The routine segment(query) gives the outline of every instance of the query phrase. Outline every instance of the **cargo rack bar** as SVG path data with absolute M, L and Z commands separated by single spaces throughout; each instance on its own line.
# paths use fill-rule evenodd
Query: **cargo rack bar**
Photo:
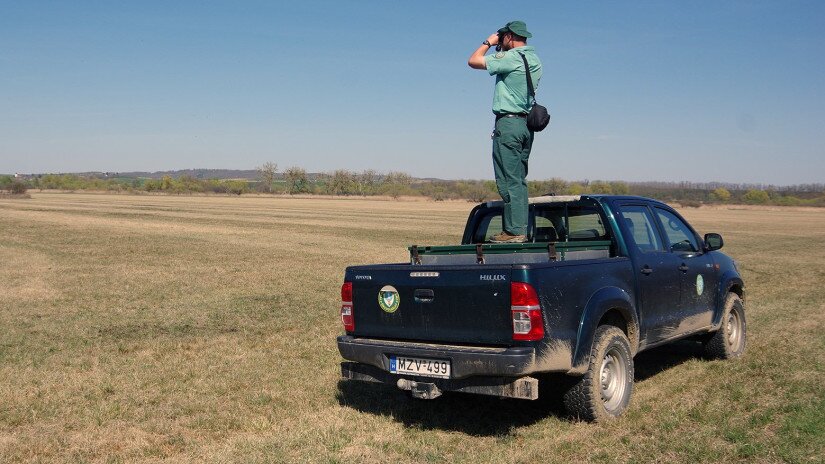
M 584 241 L 529 243 L 480 244 L 437 246 L 427 246 L 413 245 L 409 246 L 410 258 L 410 263 L 415 265 L 428 264 L 445 264 L 462 262 L 466 264 L 487 264 L 506 261 L 517 262 L 521 260 L 529 262 L 554 261 L 563 261 L 573 259 L 585 259 L 609 257 L 612 244 L 611 240 L 590 240 Z M 500 255 L 516 255 L 510 260 Z M 457 259 L 448 259 L 450 256 Z

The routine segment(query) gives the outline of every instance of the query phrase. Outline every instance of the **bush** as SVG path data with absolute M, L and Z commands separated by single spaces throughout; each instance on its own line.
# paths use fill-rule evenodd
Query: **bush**
M 712 200 L 722 202 L 727 202 L 731 199 L 731 195 L 730 191 L 722 187 L 720 187 L 711 192 L 710 197 Z
M 431 198 L 436 201 L 442 201 L 450 198 L 450 192 L 448 192 L 448 187 L 443 183 L 430 182 L 422 185 L 420 189 L 421 194 Z
M 333 195 L 342 195 L 346 196 L 355 193 L 357 188 L 357 175 L 345 169 L 338 169 L 328 178 L 326 193 Z
M 395 199 L 403 195 L 410 196 L 418 194 L 418 192 L 411 187 L 412 179 L 408 174 L 401 172 L 389 172 L 382 180 L 379 190 L 380 193 L 390 196 Z
M 473 202 L 478 203 L 482 202 L 494 196 L 490 189 L 488 184 L 487 186 L 484 182 L 474 182 L 467 187 L 464 195 L 466 199 Z
M 148 179 L 144 182 L 143 186 L 146 191 L 149 192 L 160 190 L 161 186 L 160 180 L 154 179 Z
M 286 191 L 290 194 L 303 193 L 309 191 L 309 185 L 306 171 L 302 168 L 296 167 L 290 167 L 283 173 L 286 184 Z
M 590 185 L 590 192 L 596 194 L 613 194 L 611 185 L 606 182 L 600 181 L 593 181 Z
M 216 180 L 212 179 L 207 181 L 206 190 L 213 193 L 224 194 L 228 193 L 228 186 L 223 182 Z
M 358 194 L 366 196 L 375 194 L 376 187 L 378 183 L 378 177 L 377 172 L 371 169 L 366 169 L 362 173 L 354 175 Z
M 25 183 L 17 181 L 16 181 L 11 184 L 10 188 L 10 192 L 13 194 L 25 194 L 28 188 Z
M 400 183 L 390 183 L 388 184 L 383 184 L 381 187 L 381 193 L 391 196 L 393 199 L 397 199 L 401 196 L 415 196 L 418 192 L 410 187 L 411 186 Z
M 257 168 L 256 168 L 259 174 L 260 183 L 258 186 L 258 190 L 269 193 L 273 193 L 273 185 L 277 171 L 277 164 L 272 162 L 267 162 Z
M 528 181 L 528 194 L 532 197 L 543 196 L 548 194 L 563 195 L 567 188 L 567 182 L 561 179 L 555 178 L 547 180 Z
M 797 206 L 803 203 L 801 199 L 794 196 L 782 196 L 775 199 L 774 202 L 776 205 L 785 206 Z
M 699 201 L 693 200 L 682 200 L 678 203 L 683 207 L 697 208 L 701 206 L 703 204 Z
M 610 182 L 610 186 L 613 194 L 618 195 L 625 195 L 629 194 L 629 189 L 628 185 L 624 182 L 618 181 Z
M 226 186 L 229 193 L 237 195 L 240 195 L 248 191 L 248 185 L 246 181 L 240 180 L 230 180 L 224 182 Z
M 570 195 L 580 195 L 584 193 L 586 188 L 582 185 L 578 183 L 573 183 L 569 185 L 566 193 Z
M 743 197 L 744 201 L 749 204 L 766 204 L 769 200 L 769 195 L 766 191 L 760 190 L 748 190 Z

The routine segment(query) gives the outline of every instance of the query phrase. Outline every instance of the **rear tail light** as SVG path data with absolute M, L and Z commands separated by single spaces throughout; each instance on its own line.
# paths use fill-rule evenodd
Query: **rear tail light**
M 342 303 L 340 312 L 342 321 L 345 331 L 350 332 L 354 332 L 354 323 L 352 289 L 352 282 L 346 282 L 342 285 L 341 294 Z
M 522 282 L 511 282 L 511 307 L 513 330 L 513 340 L 530 341 L 541 340 L 544 336 L 543 320 L 539 300 L 536 291 L 530 284 Z

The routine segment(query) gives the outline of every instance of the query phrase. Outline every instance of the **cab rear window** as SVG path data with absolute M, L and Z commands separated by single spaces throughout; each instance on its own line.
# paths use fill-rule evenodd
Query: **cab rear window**
M 571 209 L 568 216 L 569 226 L 569 240 L 603 240 L 607 238 L 606 230 L 598 211 L 593 208 L 582 208 L 578 209 Z
M 528 237 L 529 242 L 586 241 L 610 240 L 610 236 L 597 206 L 562 204 L 544 204 L 534 205 L 531 209 Z M 502 208 L 490 208 L 481 218 L 477 224 L 473 236 L 473 243 L 481 243 L 488 242 L 490 237 L 502 231 Z

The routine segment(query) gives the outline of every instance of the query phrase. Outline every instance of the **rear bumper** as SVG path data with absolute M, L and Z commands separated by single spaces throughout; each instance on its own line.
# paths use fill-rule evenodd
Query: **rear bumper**
M 358 338 L 347 335 L 337 337 L 338 350 L 344 359 L 376 367 L 388 373 L 390 369 L 390 355 L 451 360 L 451 379 L 460 379 L 477 376 L 491 376 L 514 377 L 527 375 L 535 371 L 536 352 L 532 347 L 493 348 L 417 343 Z
M 538 380 L 529 376 L 521 377 L 502 377 L 478 376 L 462 379 L 433 379 L 395 375 L 373 366 L 355 362 L 341 362 L 341 369 L 342 379 L 381 383 L 389 385 L 394 385 L 403 390 L 410 390 L 413 397 L 421 399 L 435 399 L 444 391 L 451 391 L 532 400 L 538 399 Z

